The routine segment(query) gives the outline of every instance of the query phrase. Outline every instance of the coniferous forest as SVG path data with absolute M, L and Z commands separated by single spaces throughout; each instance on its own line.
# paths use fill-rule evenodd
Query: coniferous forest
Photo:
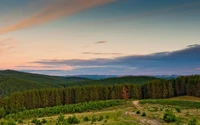
M 20 111 L 33 109 L 40 108 L 50 107 L 64 105 L 80 103 L 103 100 L 126 99 L 161 99 L 179 96 L 188 95 L 200 97 L 200 76 L 196 75 L 193 76 L 182 76 L 175 79 L 168 80 L 152 78 L 152 77 L 125 77 L 127 78 L 122 77 L 121 80 L 122 82 L 124 79 L 124 82 L 116 84 L 113 83 L 115 78 L 107 80 L 111 83 L 107 85 L 106 79 L 100 80 L 105 82 L 104 84 L 91 84 L 92 80 L 88 81 L 91 83 L 83 86 L 84 82 L 80 85 L 76 84 L 73 86 L 69 86 L 54 88 L 46 88 L 36 89 L 38 88 L 18 92 L 14 92 L 7 96 L 0 96 L 0 103 L 1 106 L 0 111 L 0 116 L 3 117 L 11 113 L 16 113 Z M 130 82 L 135 78 L 135 82 L 136 81 L 143 78 L 143 83 L 138 81 L 138 83 Z M 127 83 L 125 79 L 129 79 Z M 119 81 L 120 78 L 116 78 Z M 99 81 L 93 81 L 96 82 L 101 82 Z M 144 80 L 145 78 L 148 80 Z

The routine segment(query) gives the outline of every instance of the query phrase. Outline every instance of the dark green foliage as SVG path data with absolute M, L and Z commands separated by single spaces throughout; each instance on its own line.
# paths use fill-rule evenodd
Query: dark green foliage
M 180 117 L 176 117 L 176 125 L 183 125 L 183 118 L 179 116 Z
M 125 77 L 110 78 L 99 80 L 82 81 L 81 82 L 71 83 L 71 85 L 69 84 L 67 85 L 72 86 L 76 85 L 78 86 L 93 85 L 108 85 L 123 84 L 128 84 L 126 83 L 135 84 L 143 84 L 156 79 L 158 78 L 147 76 L 125 76 Z
M 146 112 L 143 112 L 141 116 L 144 116 L 142 117 L 146 116 Z
M 70 84 L 73 82 L 83 81 L 87 81 L 88 79 L 76 77 L 60 77 L 56 76 L 40 75 L 36 74 L 26 73 L 15 71 L 10 70 L 6 70 L 4 71 L 0 71 L 0 95 L 3 97 L 9 95 L 14 92 L 26 90 L 32 89 L 51 88 L 62 88 L 68 84 L 68 83 Z
M 71 118 L 71 115 L 67 120 L 69 124 L 76 124 L 80 123 L 80 122 L 74 114 Z
M 193 118 L 189 120 L 188 125 L 199 125 L 199 122 L 197 118 L 193 117 Z
M 42 119 L 41 123 L 42 122 L 43 123 L 47 123 L 47 120 L 46 119 Z
M 105 108 L 109 107 L 116 106 L 123 104 L 123 101 L 121 100 L 108 100 L 106 101 L 100 101 L 84 103 L 74 104 L 67 105 L 61 106 L 50 107 L 39 109 L 27 110 L 20 112 L 19 112 L 15 114 L 10 114 L 5 117 L 7 118 L 24 119 L 35 117 L 41 117 L 63 113 L 63 114 L 70 113 L 82 112 L 92 110 Z
M 139 109 L 136 113 L 136 114 L 140 114 L 140 113 Z
M 88 122 L 89 120 L 90 119 L 86 116 L 87 117 L 84 117 L 83 121 Z
M 4 107 L 0 107 L 0 118 L 3 118 L 6 114 L 6 109 L 5 111 Z
M 104 118 L 101 114 L 98 119 L 98 121 L 102 121 Z
M 175 107 L 175 108 L 178 113 L 181 113 L 181 108 L 178 106 Z
M 116 78 L 111 78 L 102 80 L 98 80 L 94 81 L 90 80 L 84 81 L 83 79 L 78 82 L 72 82 L 76 80 L 74 77 L 73 79 L 62 77 L 57 77 L 24 73 L 17 72 L 13 71 L 4 71 L 0 73 L 0 93 L 2 96 L 11 95 L 2 99 L 0 96 L 0 118 L 6 115 L 11 114 L 8 116 L 14 115 L 13 113 L 23 112 L 32 109 L 38 109 L 39 113 L 34 113 L 35 116 L 40 117 L 44 116 L 50 113 L 53 114 L 57 114 L 61 113 L 58 110 L 45 113 L 41 111 L 37 108 L 53 107 L 56 106 L 60 106 L 78 103 L 82 103 L 92 101 L 104 100 L 133 98 L 140 99 L 160 99 L 183 95 L 187 95 L 200 96 L 200 76 L 197 75 L 193 76 L 183 76 L 176 79 L 169 80 L 157 79 L 153 77 L 139 76 L 135 76 Z M 144 100 L 139 103 L 154 103 L 170 105 L 175 105 L 184 106 L 192 108 L 200 108 L 199 102 L 184 101 L 166 100 Z M 78 112 L 82 112 L 91 108 L 85 108 L 79 107 L 75 108 L 69 110 L 71 111 L 60 111 L 63 113 L 69 112 L 71 113 Z M 32 89 L 21 92 L 17 92 L 10 94 L 11 92 L 16 91 L 21 91 L 25 89 Z M 96 106 L 95 109 L 100 109 L 104 108 L 104 106 Z M 26 117 L 21 114 L 20 115 L 15 117 Z M 158 108 L 156 108 L 151 111 L 158 111 Z M 182 111 L 179 109 L 175 109 L 179 112 Z M 8 87 L 9 91 L 6 91 Z M 9 93 L 5 93 L 4 90 L 7 92 Z M 74 87 L 67 87 L 72 86 Z
M 91 121 L 91 123 L 93 123 L 97 121 L 99 119 L 97 117 L 93 115 Z
M 171 111 L 167 111 L 164 113 L 163 120 L 168 123 L 175 122 L 176 121 L 176 117 L 174 113 L 170 110 Z
M 20 119 L 19 121 L 18 119 L 18 123 L 21 124 L 24 122 Z
M 62 113 L 58 116 L 57 121 L 62 122 L 65 120 L 63 114 Z
M 42 122 L 39 120 L 35 118 L 36 119 L 34 119 L 30 122 L 33 123 L 36 125 L 42 125 Z
M 0 120 L 0 125 L 16 125 L 16 122 L 12 119 L 8 119 L 7 121 L 3 120 Z

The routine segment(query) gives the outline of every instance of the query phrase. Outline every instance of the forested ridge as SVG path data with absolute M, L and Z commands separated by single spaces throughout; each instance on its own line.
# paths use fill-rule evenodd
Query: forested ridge
M 153 77 L 139 76 L 135 77 L 131 76 L 118 78 L 112 78 L 100 80 L 91 81 L 91 80 L 79 82 L 73 82 L 75 83 L 70 82 L 64 87 L 59 87 L 60 84 L 44 83 L 46 84 L 37 83 L 38 87 L 42 86 L 44 87 L 40 89 L 36 88 L 35 89 L 31 89 L 31 85 L 35 87 L 36 84 L 32 81 L 17 79 L 17 77 L 11 77 L 13 78 L 6 77 L 0 74 L 1 78 L 0 77 L 0 82 L 5 81 L 7 80 L 8 85 L 20 88 L 20 85 L 25 86 L 29 86 L 30 90 L 25 90 L 28 88 L 22 88 L 23 92 L 15 92 L 8 96 L 4 98 L 1 94 L 0 100 L 0 117 L 4 116 L 5 114 L 16 113 L 23 110 L 28 109 L 32 109 L 49 107 L 72 104 L 81 103 L 92 101 L 106 100 L 119 99 L 128 99 L 132 98 L 137 99 L 160 99 L 173 97 L 187 95 L 195 96 L 200 97 L 200 75 L 186 76 L 182 76 L 175 79 L 167 80 L 161 79 L 157 79 Z M 3 89 L 8 90 L 8 86 L 4 86 L 0 83 L 1 85 L 1 93 Z M 18 85 L 15 81 L 19 80 Z M 31 73 L 27 75 L 32 75 Z M 28 79 L 33 78 L 29 77 Z
M 0 95 L 3 97 L 7 96 L 14 92 L 20 92 L 24 90 L 36 89 L 49 88 L 63 88 L 71 86 L 77 86 L 96 85 L 104 85 L 123 84 L 128 84 L 126 83 L 135 84 L 141 84 L 145 83 L 154 79 L 156 79 L 155 77 L 141 76 L 130 76 L 115 78 L 111 78 L 99 80 L 92 80 L 84 78 L 76 77 L 67 77 L 53 76 L 34 74 L 21 72 L 10 70 L 6 70 L 4 71 L 0 71 Z
M 19 92 L 25 90 L 33 89 L 50 88 L 63 88 L 64 86 L 65 85 L 72 82 L 84 81 L 88 81 L 89 79 L 82 78 L 76 77 L 65 77 L 53 76 L 34 74 L 21 72 L 10 70 L 6 70 L 4 71 L 0 71 L 0 95 L 3 97 L 9 95 L 14 92 Z
M 185 95 L 200 96 L 200 76 L 196 75 L 197 76 L 183 76 L 176 79 L 168 80 L 156 79 L 144 84 L 118 84 L 103 86 L 105 85 L 98 85 L 78 86 L 62 88 L 53 88 L 37 90 L 38 89 L 32 90 L 28 90 L 11 94 L 10 96 L 5 98 L 1 98 L 0 101 L 2 109 L 0 111 L 4 110 L 7 114 L 17 112 L 24 109 L 33 109 L 38 108 L 51 107 L 59 105 L 63 105 L 79 103 L 85 102 L 102 100 L 119 99 L 126 99 L 130 98 L 139 99 L 157 99 L 173 97 Z

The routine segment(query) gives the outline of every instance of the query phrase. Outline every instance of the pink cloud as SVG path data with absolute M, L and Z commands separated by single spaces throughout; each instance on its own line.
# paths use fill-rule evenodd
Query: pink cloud
M 57 0 L 50 4 L 47 4 L 46 8 L 43 9 L 31 16 L 27 18 L 22 20 L 17 23 L 7 27 L 0 29 L 0 34 L 2 34 L 15 31 L 18 30 L 43 24 L 48 22 L 51 21 L 62 18 L 62 17 L 66 17 L 82 11 L 98 6 L 110 3 L 115 1 L 117 0 Z

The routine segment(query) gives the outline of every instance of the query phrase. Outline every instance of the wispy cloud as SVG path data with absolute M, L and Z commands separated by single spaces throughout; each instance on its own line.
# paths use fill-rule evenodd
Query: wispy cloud
M 108 43 L 108 41 L 97 41 L 99 42 L 94 42 L 94 43 L 82 46 L 82 48 L 87 48 L 91 47 L 95 45 Z
M 0 34 L 2 34 L 18 30 L 34 26 L 38 25 L 51 21 L 64 17 L 66 17 L 79 12 L 82 11 L 98 6 L 110 3 L 115 1 L 117 0 L 57 0 L 52 3 L 47 5 L 47 7 L 31 16 L 25 19 L 24 19 L 17 23 L 7 27 L 0 29 Z
M 155 75 L 164 74 L 189 74 L 198 73 L 197 67 L 200 67 L 200 45 L 191 45 L 186 48 L 179 50 L 168 52 L 163 52 L 155 53 L 147 55 L 129 56 L 120 56 L 116 58 L 111 59 L 107 58 L 94 59 L 84 60 L 77 59 L 65 60 L 66 59 L 60 60 L 47 60 L 45 59 L 32 62 L 34 64 L 38 64 L 46 66 L 66 66 L 77 67 L 70 71 L 70 73 L 72 73 L 79 74 L 83 72 L 88 73 L 105 74 L 113 70 L 118 71 L 114 73 L 125 74 L 137 74 L 148 75 L 157 74 Z
M 95 44 L 101 44 L 108 43 L 108 41 L 97 41 L 99 42 L 95 42 Z

